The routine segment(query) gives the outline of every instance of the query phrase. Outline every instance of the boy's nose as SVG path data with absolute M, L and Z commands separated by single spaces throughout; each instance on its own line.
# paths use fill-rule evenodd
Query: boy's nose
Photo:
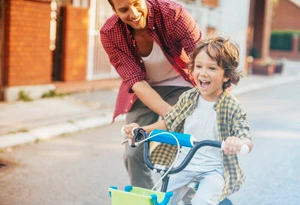
M 200 73 L 200 75 L 205 76 L 207 76 L 207 74 L 206 70 L 202 70 Z

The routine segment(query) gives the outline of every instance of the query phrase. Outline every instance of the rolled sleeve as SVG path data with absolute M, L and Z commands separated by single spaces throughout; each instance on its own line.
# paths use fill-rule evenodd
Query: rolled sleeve
M 247 138 L 251 140 L 251 136 L 250 127 L 248 123 L 246 113 L 243 107 L 241 105 L 236 111 L 234 114 L 234 121 L 232 129 L 234 133 L 235 136 L 241 138 L 239 139 L 246 138 Z
M 131 51 L 126 47 L 115 46 L 114 40 L 109 38 L 109 35 L 104 32 L 101 32 L 101 38 L 102 44 L 105 50 L 109 57 L 110 62 L 117 72 L 122 79 L 128 90 L 128 92 L 133 92 L 131 88 L 135 83 L 140 81 L 146 79 L 146 73 L 142 70 L 141 65 L 138 64 L 136 59 L 135 57 L 131 55 Z

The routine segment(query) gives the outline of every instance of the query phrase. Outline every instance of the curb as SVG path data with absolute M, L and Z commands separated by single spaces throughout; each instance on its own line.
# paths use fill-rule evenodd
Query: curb
M 111 123 L 112 118 L 110 115 L 105 117 L 92 117 L 84 119 L 76 120 L 71 120 L 68 122 L 46 126 L 29 130 L 28 132 L 2 135 L 0 137 L 0 149 L 3 149 L 24 144 L 36 142 L 41 140 L 45 140 L 60 136 L 65 134 L 78 132 L 81 131 L 102 126 L 107 125 Z M 115 120 L 118 121 L 124 121 L 126 116 L 122 116 Z
M 71 120 L 65 123 L 55 124 L 38 128 L 32 129 L 25 133 L 8 134 L 0 136 L 0 149 L 3 149 L 24 144 L 36 142 L 40 140 L 45 140 L 66 134 L 73 133 L 110 124 L 112 117 L 110 116 L 100 117 L 91 117 L 83 119 Z M 253 83 L 248 86 L 244 87 L 234 87 L 232 91 L 231 91 L 234 95 L 238 95 L 253 91 L 258 90 L 276 85 L 284 84 L 289 83 L 295 82 L 300 80 L 300 72 L 298 75 L 290 76 L 284 76 L 280 78 L 270 80 L 260 83 Z M 117 118 L 116 121 L 125 121 L 125 115 L 124 115 Z

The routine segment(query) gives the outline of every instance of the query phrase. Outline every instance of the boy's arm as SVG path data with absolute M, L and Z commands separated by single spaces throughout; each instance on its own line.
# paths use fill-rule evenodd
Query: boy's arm
M 239 105 L 235 110 L 233 114 L 233 120 L 231 136 L 227 137 L 225 141 L 225 148 L 224 153 L 227 154 L 236 154 L 240 152 L 241 147 L 245 144 L 249 147 L 249 152 L 251 152 L 253 145 L 249 124 L 247 120 L 246 114 L 245 110 L 243 106 Z
M 145 126 L 141 127 L 148 133 L 149 133 L 153 131 L 154 129 L 167 130 L 167 128 L 164 120 L 160 120 L 152 124 Z

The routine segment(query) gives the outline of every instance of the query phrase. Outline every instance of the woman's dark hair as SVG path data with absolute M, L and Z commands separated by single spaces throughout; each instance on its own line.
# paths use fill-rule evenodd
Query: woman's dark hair
M 212 60 L 213 60 L 221 67 L 225 70 L 224 75 L 226 77 L 230 79 L 223 83 L 223 90 L 231 86 L 231 83 L 237 85 L 237 84 L 242 76 L 241 72 L 237 69 L 239 62 L 239 48 L 237 44 L 230 41 L 229 38 L 225 38 L 220 36 L 211 35 L 200 42 L 197 46 L 193 52 L 190 57 L 190 62 L 188 62 L 187 67 L 191 74 L 194 70 L 195 58 L 203 49 Z

